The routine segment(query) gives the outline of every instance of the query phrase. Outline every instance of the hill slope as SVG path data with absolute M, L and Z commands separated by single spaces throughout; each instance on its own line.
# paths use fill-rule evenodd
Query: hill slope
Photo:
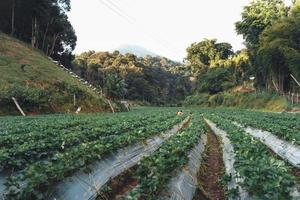
M 72 112 L 76 109 L 74 105 L 74 93 L 76 96 L 76 105 L 81 106 L 83 112 L 92 112 L 105 111 L 109 110 L 109 106 L 106 101 L 91 89 L 87 87 L 78 80 L 62 69 L 53 63 L 43 54 L 38 51 L 31 49 L 29 45 L 19 41 L 0 32 L 0 115 L 15 114 L 19 114 L 11 98 L 15 97 L 26 113 L 33 114 L 37 113 Z

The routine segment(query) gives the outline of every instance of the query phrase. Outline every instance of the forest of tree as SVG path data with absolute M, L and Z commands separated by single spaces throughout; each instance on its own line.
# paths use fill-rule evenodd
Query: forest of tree
M 236 31 L 244 37 L 246 49 L 233 53 L 232 46 L 228 43 L 217 43 L 217 40 L 205 40 L 191 45 L 187 50 L 187 66 L 191 73 L 197 79 L 197 86 L 195 92 L 213 94 L 224 91 L 228 89 L 248 81 L 250 77 L 254 78 L 255 86 L 257 90 L 274 91 L 278 93 L 289 92 L 299 92 L 300 88 L 296 80 L 300 78 L 300 1 L 294 1 L 291 7 L 286 6 L 283 0 L 257 0 L 251 2 L 248 6 L 244 7 L 242 14 L 242 20 L 236 23 Z
M 248 82 L 251 76 L 254 80 L 256 89 L 264 91 L 289 92 L 300 92 L 298 83 L 300 76 L 300 0 L 294 0 L 291 6 L 287 6 L 283 0 L 254 0 L 249 5 L 245 6 L 241 14 L 241 20 L 235 23 L 237 33 L 243 36 L 247 48 L 234 52 L 231 44 L 224 42 L 219 42 L 215 39 L 207 39 L 191 44 L 187 49 L 187 55 L 184 63 L 175 62 L 163 57 L 155 57 L 147 56 L 141 59 L 132 54 L 123 55 L 116 51 L 112 53 L 89 51 L 76 56 L 71 54 L 76 45 L 76 36 L 66 14 L 70 9 L 70 0 L 2 0 L 0 4 L 0 30 L 30 44 L 35 48 L 42 50 L 45 54 L 59 61 L 103 91 L 104 94 L 113 99 L 124 99 L 145 101 L 155 105 L 168 104 L 175 104 L 183 100 L 189 95 L 196 93 L 205 93 L 211 95 L 225 91 Z
M 299 80 L 300 78 L 300 1 L 293 1 L 293 5 L 291 7 L 287 7 L 282 0 L 261 0 L 257 1 L 254 1 L 249 5 L 245 7 L 242 16 L 242 20 L 236 23 L 236 31 L 244 37 L 249 53 L 251 64 L 253 66 L 256 78 L 256 87 L 279 92 L 299 91 L 299 86 L 291 76 Z
M 77 39 L 74 29 L 68 19 L 66 12 L 70 11 L 71 7 L 70 4 L 70 0 L 25 0 L 27 1 L 19 0 L 0 0 L 0 30 L 5 33 L 9 34 L 23 41 L 31 44 L 32 48 L 36 48 L 41 50 L 48 56 L 60 61 L 64 64 L 69 66 L 72 59 L 72 52 L 75 48 Z
M 132 54 L 127 54 L 123 55 L 116 51 L 112 53 L 106 52 L 99 52 L 89 51 L 76 56 L 74 61 L 72 70 L 82 77 L 101 89 L 103 93 L 112 98 L 117 99 L 124 99 L 144 101 L 157 105 L 167 104 L 175 104 L 179 101 L 184 99 L 191 92 L 191 85 L 189 81 L 189 77 L 184 75 L 184 67 L 181 63 L 175 62 L 163 57 L 154 57 L 148 56 L 139 58 Z

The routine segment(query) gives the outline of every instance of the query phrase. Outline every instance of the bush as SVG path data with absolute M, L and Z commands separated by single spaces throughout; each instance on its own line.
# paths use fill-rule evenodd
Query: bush
M 208 107 L 234 107 L 241 108 L 258 109 L 278 111 L 281 111 L 288 108 L 289 105 L 287 100 L 283 97 L 279 96 L 275 93 L 262 91 L 263 92 L 249 93 L 234 93 L 224 92 L 209 96 L 209 95 L 205 93 L 201 94 L 197 94 L 192 96 L 187 97 L 183 104 L 186 106 L 195 105 L 199 106 Z
M 209 94 L 205 93 L 201 93 L 203 94 L 198 94 L 190 96 L 187 97 L 184 102 L 183 105 L 207 105 L 209 101 L 209 96 L 210 98 Z
M 229 89 L 233 87 L 234 83 L 230 80 L 233 79 L 232 75 L 228 69 L 223 68 L 219 67 L 220 68 L 215 68 L 209 69 L 206 73 L 202 74 L 198 77 L 197 84 L 197 88 L 198 92 L 203 93 L 215 94 Z

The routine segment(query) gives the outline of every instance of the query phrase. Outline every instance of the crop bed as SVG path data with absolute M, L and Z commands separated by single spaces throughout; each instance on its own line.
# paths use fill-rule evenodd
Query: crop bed
M 300 114 L 278 113 L 261 112 L 255 111 L 239 110 L 225 109 L 224 110 L 210 111 L 213 112 L 219 116 L 235 121 L 246 126 L 257 128 L 268 131 L 285 140 L 296 144 L 300 145 Z
M 242 128 L 237 126 L 234 122 L 247 126 L 268 131 L 283 140 L 293 144 L 300 145 L 300 114 L 274 113 L 233 109 L 184 109 L 184 116 L 177 116 L 176 113 L 180 108 L 139 108 L 127 113 L 80 115 L 54 115 L 31 117 L 0 117 L 0 200 L 3 194 L 5 199 L 47 199 L 53 191 L 54 186 L 72 176 L 79 171 L 83 173 L 88 172 L 90 164 L 103 160 L 121 149 L 137 144 L 147 145 L 147 139 L 161 135 L 186 119 L 191 111 L 193 112 L 190 122 L 184 128 L 168 137 L 156 151 L 142 159 L 127 176 L 137 186 L 133 189 L 125 192 L 123 198 L 132 199 L 160 199 L 169 194 L 170 183 L 181 171 L 185 170 L 190 160 L 189 154 L 198 144 L 203 135 L 207 133 L 210 127 L 204 123 L 203 116 L 213 122 L 217 127 L 225 132 L 232 145 L 235 156 L 234 168 L 239 177 L 232 177 L 229 173 L 215 183 L 227 190 L 227 184 L 234 178 L 242 178 L 241 187 L 248 192 L 252 199 L 296 199 L 293 193 L 299 184 L 300 172 L 280 158 L 263 143 L 253 137 Z M 238 191 L 233 189 L 226 191 L 226 198 L 236 197 Z M 205 192 L 205 183 L 201 182 L 202 178 L 198 176 L 201 187 L 198 192 Z M 217 154 L 223 155 L 223 149 L 216 146 Z M 200 162 L 205 162 L 208 155 L 203 155 L 206 159 L 198 158 Z M 1 191 L 3 184 L 3 179 L 5 183 L 5 190 Z M 116 181 L 124 181 L 125 186 L 126 180 L 118 179 Z M 210 149 L 208 144 L 205 149 Z M 218 174 L 224 174 L 221 170 Z
M 152 155 L 143 159 L 137 168 L 135 175 L 138 181 L 139 185 L 137 189 L 127 196 L 127 199 L 148 199 L 155 200 L 160 193 L 166 188 L 168 181 L 174 176 L 176 171 L 186 165 L 189 159 L 188 156 L 189 151 L 199 142 L 201 135 L 206 133 L 206 129 L 203 121 L 198 113 L 192 119 L 190 126 L 173 136 L 156 152 Z
M 236 157 L 235 168 L 240 176 L 244 179 L 242 186 L 256 199 L 291 199 L 290 193 L 296 185 L 296 179 L 292 175 L 292 169 L 285 162 L 280 160 L 273 156 L 269 149 L 264 145 L 250 136 L 241 129 L 234 125 L 228 120 L 215 115 L 210 115 L 209 118 L 216 123 L 218 127 L 227 132 L 229 138 L 233 146 Z M 235 191 L 228 191 L 233 195 Z
M 18 126 L 13 119 L 11 124 L 4 119 L 4 127 L 13 127 L 0 136 L 1 150 L 1 162 L 2 168 L 15 172 L 7 179 L 7 197 L 14 199 L 24 199 L 43 198 L 46 190 L 55 182 L 63 179 L 78 170 L 83 168 L 88 164 L 100 159 L 118 149 L 125 146 L 144 140 L 153 135 L 158 134 L 169 129 L 184 119 L 175 115 L 176 111 L 172 109 L 156 110 L 149 109 L 142 113 L 138 111 L 126 114 L 117 114 L 113 116 L 101 115 L 96 115 L 75 117 L 71 116 L 60 119 L 65 121 L 67 125 L 64 129 L 61 122 L 56 124 L 57 118 L 53 116 L 49 117 L 43 117 L 36 119 L 30 119 L 20 125 L 27 127 L 30 120 L 41 120 L 41 123 L 35 122 L 38 126 L 45 125 L 52 130 L 43 131 L 39 131 L 38 127 L 32 126 L 32 132 L 28 127 L 25 131 L 14 126 Z M 80 122 L 82 117 L 88 124 Z M 68 122 L 75 118 L 76 122 Z M 21 130 L 21 134 L 16 130 Z

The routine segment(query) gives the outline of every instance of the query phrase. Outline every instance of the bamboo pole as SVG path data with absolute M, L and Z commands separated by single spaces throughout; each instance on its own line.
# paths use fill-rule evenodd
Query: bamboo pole
M 290 75 L 293 79 L 298 85 L 300 88 L 300 84 L 295 77 L 291 74 Z
M 17 101 L 13 96 L 12 99 L 14 102 L 16 106 L 20 112 L 23 116 L 26 116 L 26 114 L 25 114 L 20 106 Z

